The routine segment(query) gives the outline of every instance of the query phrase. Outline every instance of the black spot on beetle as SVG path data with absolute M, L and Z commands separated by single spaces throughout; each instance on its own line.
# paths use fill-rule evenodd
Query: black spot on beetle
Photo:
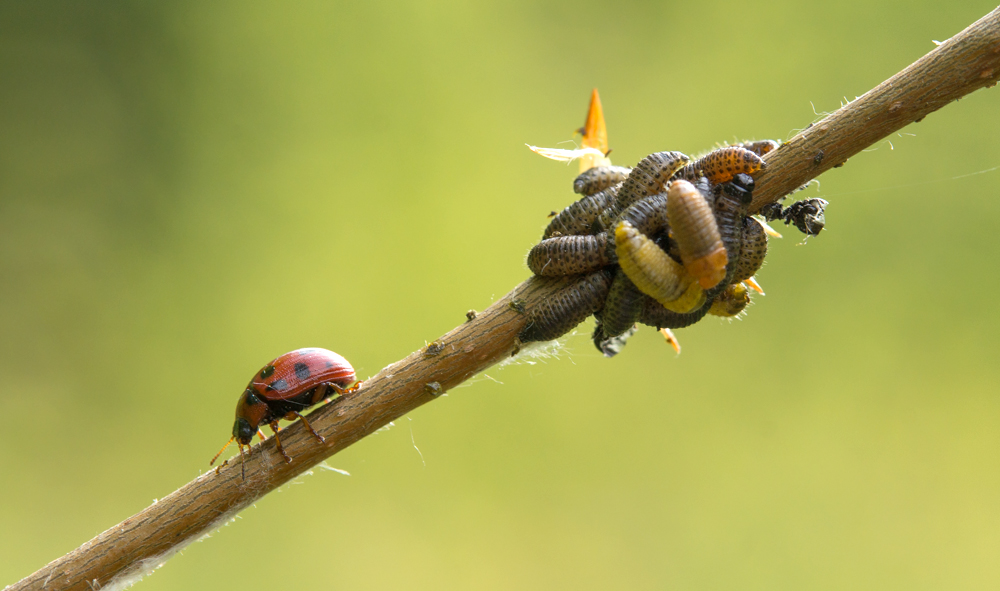
M 273 375 L 275 371 L 275 367 L 272 365 L 266 365 L 261 371 L 260 375 L 261 379 L 265 379 Z
M 303 381 L 309 378 L 311 374 L 309 367 L 304 363 L 299 362 L 294 365 L 294 370 L 297 378 L 301 381 Z
M 288 389 L 288 385 L 285 379 L 279 379 L 268 385 L 268 389 L 280 392 L 282 392 Z

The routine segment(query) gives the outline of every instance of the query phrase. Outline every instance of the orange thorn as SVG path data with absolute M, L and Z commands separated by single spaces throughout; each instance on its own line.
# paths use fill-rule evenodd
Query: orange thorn
M 681 346 L 678 340 L 671 330 L 667 328 L 661 328 L 659 331 L 664 337 L 669 344 L 674 348 L 675 352 L 679 355 L 681 352 Z
M 766 295 L 759 283 L 755 279 L 755 277 L 751 277 L 748 279 L 742 282 L 761 295 Z
M 605 166 L 610 165 L 610 160 L 605 156 L 609 153 L 606 124 L 601 103 L 597 89 L 592 90 L 591 99 L 584 127 L 581 128 L 583 148 L 594 148 L 605 154 L 603 158 L 590 154 L 583 156 L 580 160 L 580 173 L 596 166 Z

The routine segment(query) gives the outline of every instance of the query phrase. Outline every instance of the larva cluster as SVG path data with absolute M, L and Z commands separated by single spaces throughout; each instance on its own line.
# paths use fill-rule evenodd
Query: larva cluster
M 636 322 L 660 329 L 684 328 L 711 314 L 730 318 L 741 314 L 751 301 L 750 290 L 761 290 L 753 278 L 762 265 L 767 252 L 767 236 L 764 225 L 747 215 L 754 185 L 753 176 L 766 166 L 762 157 L 779 146 L 778 142 L 764 140 L 723 147 L 694 160 L 679 152 L 660 152 L 649 155 L 632 168 L 601 166 L 584 171 L 573 183 L 574 191 L 584 196 L 551 219 L 541 241 L 528 252 L 528 266 L 537 276 L 579 275 L 581 279 L 529 312 L 531 320 L 520 337 L 523 342 L 559 338 L 592 313 L 597 320 L 593 338 L 596 346 L 608 357 L 618 353 L 634 330 Z M 822 204 L 804 203 L 796 209 L 779 210 L 781 216 L 800 227 L 822 228 Z

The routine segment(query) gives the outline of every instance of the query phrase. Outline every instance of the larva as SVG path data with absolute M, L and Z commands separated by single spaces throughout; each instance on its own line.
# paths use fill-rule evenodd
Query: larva
M 679 178 L 673 182 L 668 192 L 667 211 L 673 233 L 673 237 L 678 246 L 683 264 L 689 274 L 698 280 L 702 288 L 707 289 L 715 286 L 725 277 L 728 258 L 726 249 L 722 241 L 713 211 L 700 192 L 689 182 Z
M 741 283 L 734 283 L 727 286 L 725 290 L 717 296 L 710 307 L 709 314 L 722 317 L 734 317 L 741 313 L 747 306 L 750 302 L 749 290 Z
M 761 267 L 767 254 L 768 242 L 767 236 L 762 225 L 756 219 L 746 216 L 743 220 L 743 226 L 741 238 L 741 250 L 739 259 L 731 283 L 738 283 L 753 277 Z
M 663 192 L 666 183 L 676 172 L 689 162 L 689 158 L 681 152 L 671 151 L 650 154 L 636 165 L 623 183 L 615 202 L 600 216 L 599 221 L 602 227 L 610 227 L 614 219 L 628 207 L 640 199 Z
M 684 328 L 694 324 L 703 318 L 711 307 L 707 302 L 698 309 L 689 313 L 678 313 L 667 309 L 653 299 L 648 297 L 644 301 L 638 320 L 641 323 L 658 329 L 663 328 Z
M 624 181 L 632 170 L 628 168 L 617 166 L 598 166 L 589 169 L 577 176 L 573 183 L 573 189 L 575 193 L 589 196 L 597 193 Z
M 591 272 L 613 263 L 613 245 L 609 245 L 608 234 L 602 233 L 595 235 L 561 236 L 544 239 L 531 249 L 527 258 L 527 265 L 534 274 L 544 276 L 560 276 Z
M 728 260 L 725 284 L 731 283 L 741 256 L 743 220 L 747 213 L 747 208 L 752 200 L 753 178 L 743 173 L 737 175 L 729 182 L 716 187 L 715 214 L 716 221 L 720 236 L 727 252 Z
M 649 236 L 653 236 L 670 228 L 667 216 L 667 195 L 662 193 L 645 198 L 634 203 L 622 212 L 616 221 L 627 221 L 640 232 Z
M 602 340 L 620 335 L 632 328 L 638 317 L 642 307 L 643 300 L 646 296 L 619 270 L 615 275 L 608 292 L 603 309 L 600 314 L 600 321 L 604 335 Z
M 637 230 L 628 221 L 622 221 L 617 227 L 615 233 L 616 254 L 622 271 L 640 291 L 653 298 L 666 307 L 678 312 L 689 312 L 704 303 L 704 296 L 700 287 L 686 271 L 684 267 L 676 262 L 649 238 Z
M 543 239 L 556 235 L 575 235 L 588 234 L 601 212 L 613 204 L 620 186 L 615 186 L 591 195 L 585 196 L 567 207 L 552 219 L 543 234 Z
M 582 277 L 576 282 L 560 290 L 535 306 L 530 310 L 527 325 L 519 336 L 520 341 L 527 342 L 553 340 L 567 333 L 590 315 L 600 310 L 604 305 L 611 283 L 612 272 L 604 269 Z
M 688 164 L 679 170 L 673 177 L 695 182 L 701 176 L 706 176 L 713 185 L 730 181 L 736 174 L 743 173 L 752 175 L 765 167 L 764 161 L 754 152 L 739 146 L 727 146 L 713 151 L 696 161 Z

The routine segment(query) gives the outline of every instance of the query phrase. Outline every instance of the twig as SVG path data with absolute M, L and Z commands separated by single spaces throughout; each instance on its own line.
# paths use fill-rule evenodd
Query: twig
M 475 318 L 467 321 L 431 345 L 384 369 L 355 394 L 311 413 L 310 422 L 328 441 L 319 445 L 297 421 L 282 433 L 282 442 L 295 461 L 287 465 L 277 452 L 272 438 L 251 451 L 247 459 L 247 480 L 243 482 L 238 461 L 207 473 L 7 589 L 83 590 L 124 586 L 147 573 L 188 544 L 211 531 L 257 499 L 362 438 L 519 350 L 517 336 L 525 326 L 527 310 L 575 280 L 530 278 Z M 979 88 L 994 85 L 1000 76 L 1000 10 L 998 8 L 884 83 L 791 139 L 766 157 L 768 167 L 758 178 L 753 210 L 774 201 L 902 127 Z

